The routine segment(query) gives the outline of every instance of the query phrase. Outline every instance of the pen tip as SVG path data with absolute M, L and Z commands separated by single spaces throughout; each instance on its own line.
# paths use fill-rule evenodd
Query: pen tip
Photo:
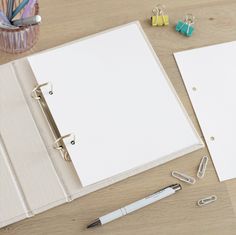
M 96 220 L 92 223 L 87 226 L 87 229 L 92 228 L 97 226 L 101 226 L 101 221 L 98 219 Z

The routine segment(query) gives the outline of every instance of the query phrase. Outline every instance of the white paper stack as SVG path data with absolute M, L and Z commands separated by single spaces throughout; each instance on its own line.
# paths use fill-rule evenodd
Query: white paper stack
M 201 127 L 216 169 L 220 181 L 231 179 L 236 177 L 236 150 L 235 145 L 236 121 L 236 94 L 235 90 L 236 84 L 236 41 L 232 42 L 175 53 L 175 58 L 179 67 L 180 71 L 199 121 Z

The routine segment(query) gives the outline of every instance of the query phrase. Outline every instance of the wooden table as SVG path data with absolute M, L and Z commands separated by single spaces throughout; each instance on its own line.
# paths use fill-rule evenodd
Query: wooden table
M 141 210 L 140 211 L 95 230 L 85 230 L 86 225 L 95 218 L 145 196 L 168 184 L 176 182 L 170 175 L 171 170 L 179 170 L 195 176 L 200 159 L 204 155 L 210 155 L 206 148 L 183 157 L 138 175 L 99 191 L 31 218 L 1 229 L 0 235 L 30 235 L 52 234 L 81 235 L 99 234 L 108 235 L 143 235 L 156 234 L 165 235 L 176 234 L 183 235 L 188 234 L 221 235 L 236 234 L 236 180 L 219 183 L 215 170 L 211 161 L 208 166 L 206 177 L 192 186 L 184 185 L 183 190 L 174 196 Z M 43 20 L 39 42 L 30 52 L 16 56 L 11 55 L 0 52 L 0 64 L 49 48 L 116 26 L 135 20 L 139 20 L 169 76 L 187 111 L 200 134 L 202 136 L 199 126 L 173 57 L 173 52 L 224 42 L 236 40 L 236 19 L 235 15 L 236 9 L 236 0 L 230 0 L 162 0 L 161 2 L 166 5 L 170 19 L 170 26 L 161 28 L 152 28 L 149 21 L 152 8 L 158 3 L 153 0 L 51 0 L 40 0 L 40 10 Z M 175 32 L 174 27 L 177 20 L 183 17 L 187 13 L 192 13 L 197 17 L 196 30 L 193 37 L 187 38 Z M 197 208 L 196 200 L 215 193 L 219 197 L 217 202 L 203 208 Z

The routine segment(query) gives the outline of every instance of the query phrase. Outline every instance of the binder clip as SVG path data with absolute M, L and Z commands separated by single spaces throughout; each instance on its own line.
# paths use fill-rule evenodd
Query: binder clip
M 197 177 L 201 179 L 202 178 L 203 178 L 205 174 L 208 161 L 208 157 L 206 156 L 204 156 L 201 160 L 198 170 L 197 175 Z
M 179 180 L 189 184 L 195 184 L 196 180 L 194 178 L 180 172 L 176 171 L 172 171 L 172 176 L 175 178 L 179 179 Z
M 201 207 L 202 206 L 204 206 L 214 202 L 217 200 L 217 196 L 213 195 L 208 197 L 207 197 L 199 200 L 197 203 L 197 205 Z
M 152 26 L 164 26 L 169 25 L 169 17 L 166 13 L 165 6 L 160 4 L 158 4 L 152 11 L 153 13 L 153 17 L 152 15 L 151 20 Z
M 192 36 L 192 35 L 194 31 L 194 27 L 193 26 L 195 19 L 195 18 L 192 14 L 188 14 L 184 17 L 186 18 L 182 21 L 183 20 L 179 20 L 176 26 L 176 31 L 179 32 L 184 35 L 188 37 Z

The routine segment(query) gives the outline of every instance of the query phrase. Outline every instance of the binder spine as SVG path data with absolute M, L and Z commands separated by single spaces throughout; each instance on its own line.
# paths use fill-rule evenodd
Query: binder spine
M 34 87 L 34 88 L 31 93 L 31 97 L 39 102 L 40 105 L 48 121 L 55 138 L 55 142 L 53 143 L 53 147 L 57 150 L 61 152 L 62 156 L 65 161 L 71 161 L 71 159 L 67 150 L 66 145 L 64 139 L 68 139 L 71 145 L 75 145 L 75 135 L 72 133 L 61 136 L 61 135 L 58 129 L 47 104 L 42 92 L 41 88 L 46 88 L 49 95 L 53 95 L 54 94 L 53 90 L 53 86 L 51 82 L 45 82 L 47 83 L 40 84 Z

